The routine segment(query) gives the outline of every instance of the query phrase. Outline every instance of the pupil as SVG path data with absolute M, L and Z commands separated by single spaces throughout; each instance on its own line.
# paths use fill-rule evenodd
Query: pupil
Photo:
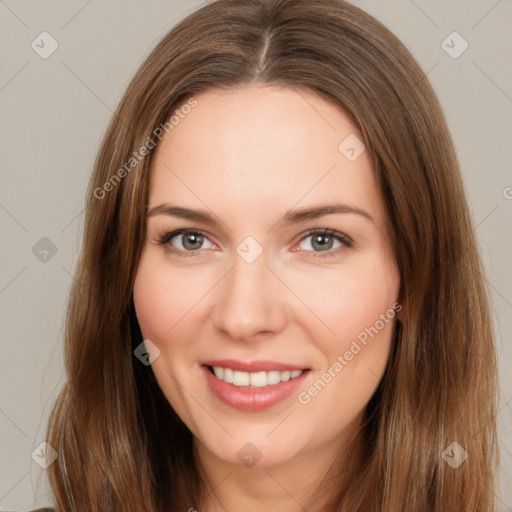
M 185 242 L 184 244 L 185 248 L 190 249 L 195 249 L 194 244 L 198 244 L 200 245 L 202 235 L 194 234 L 190 234 L 185 238 Z M 189 245 L 193 245 L 190 248 Z M 188 243 L 191 242 L 190 244 Z
M 331 237 L 329 236 L 331 235 L 317 235 L 313 240 L 313 247 L 315 243 L 319 243 L 319 248 L 322 249 L 329 249 L 332 244 L 332 238 L 331 240 L 331 244 L 326 243 L 325 240 Z M 325 246 L 329 245 L 329 247 Z

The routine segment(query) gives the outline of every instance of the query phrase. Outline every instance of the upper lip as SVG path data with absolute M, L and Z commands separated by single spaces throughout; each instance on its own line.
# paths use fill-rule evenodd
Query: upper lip
M 225 359 L 221 360 L 211 360 L 203 362 L 203 365 L 228 368 L 238 371 L 248 372 L 249 373 L 265 371 L 289 371 L 304 370 L 308 369 L 307 367 L 274 361 L 267 360 L 251 361 L 247 362 L 230 359 Z

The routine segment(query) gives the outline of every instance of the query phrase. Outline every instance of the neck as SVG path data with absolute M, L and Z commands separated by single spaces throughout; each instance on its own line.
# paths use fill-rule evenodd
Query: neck
M 205 480 L 208 484 L 205 503 L 200 504 L 200 512 L 258 512 L 270 510 L 280 510 L 280 512 L 297 512 L 305 510 L 312 512 L 335 512 L 336 503 L 343 495 L 345 490 L 361 466 L 362 445 L 360 432 L 349 439 L 337 439 L 313 450 L 302 452 L 292 459 L 279 464 L 266 467 L 234 465 L 218 458 L 194 438 L 194 454 Z

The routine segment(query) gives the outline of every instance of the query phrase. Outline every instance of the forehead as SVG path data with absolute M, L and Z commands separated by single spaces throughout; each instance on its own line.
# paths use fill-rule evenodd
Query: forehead
M 150 171 L 150 204 L 181 200 L 198 207 L 207 199 L 218 208 L 230 207 L 243 213 L 260 213 L 279 205 L 281 210 L 290 208 L 300 200 L 300 207 L 320 201 L 342 201 L 370 211 L 376 220 L 382 216 L 382 206 L 368 150 L 364 151 L 353 161 L 347 158 L 343 141 L 355 142 L 362 137 L 343 111 L 309 91 L 274 86 L 252 85 L 232 90 L 210 90 L 194 96 L 197 105 L 180 116 L 180 122 L 162 138 L 155 151 Z

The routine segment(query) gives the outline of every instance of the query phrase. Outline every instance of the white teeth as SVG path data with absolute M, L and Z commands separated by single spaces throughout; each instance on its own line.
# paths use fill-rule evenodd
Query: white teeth
M 248 386 L 250 383 L 250 374 L 246 372 L 237 371 L 233 371 L 233 385 L 238 386 Z
M 277 371 L 272 371 L 268 372 L 264 372 L 262 373 L 266 373 L 267 383 L 267 385 L 272 385 L 277 384 L 282 381 L 281 380 L 281 372 Z
M 263 387 L 267 385 L 268 384 L 267 379 L 268 381 L 267 376 L 265 372 L 257 372 L 259 373 L 254 373 L 248 374 L 250 382 L 250 385 L 254 387 Z
M 228 383 L 233 383 L 233 370 L 229 368 L 224 368 L 222 381 L 223 380 Z M 215 372 L 215 368 L 214 366 L 214 370 Z
M 216 377 L 221 380 L 239 387 L 263 387 L 273 385 L 293 379 L 300 376 L 303 372 L 302 370 L 288 371 L 264 371 L 251 373 L 247 372 L 233 370 L 229 368 L 215 367 L 214 365 L 213 370 Z

